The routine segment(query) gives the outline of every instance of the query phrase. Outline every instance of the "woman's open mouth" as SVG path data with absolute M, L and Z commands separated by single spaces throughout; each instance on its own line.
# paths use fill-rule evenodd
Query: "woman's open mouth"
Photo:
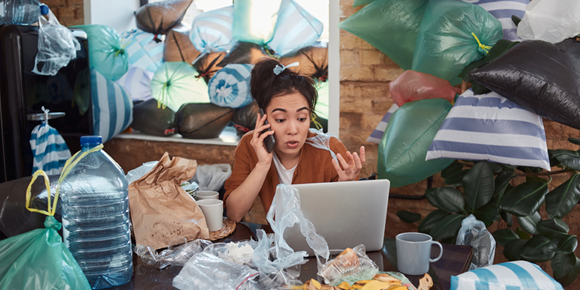
M 298 148 L 299 142 L 300 141 L 290 141 L 286 142 L 287 147 L 291 148 L 292 149 L 296 148 L 297 146 Z

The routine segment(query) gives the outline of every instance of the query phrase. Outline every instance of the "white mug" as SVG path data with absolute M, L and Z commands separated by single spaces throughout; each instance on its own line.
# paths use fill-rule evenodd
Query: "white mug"
M 223 225 L 223 201 L 216 199 L 207 199 L 203 200 L 196 201 L 202 211 L 205 217 L 208 228 L 210 232 L 217 231 L 221 229 Z
M 197 190 L 195 199 L 197 200 L 212 199 L 219 199 L 219 193 L 215 191 L 198 191 Z
M 430 263 L 438 261 L 441 257 L 443 253 L 442 245 L 438 241 L 433 241 L 431 236 L 423 233 L 412 232 L 397 234 L 396 239 L 397 265 L 399 272 L 409 275 L 421 275 L 428 272 Z M 434 259 L 431 259 L 431 247 L 433 243 L 440 247 L 440 252 L 438 257 Z

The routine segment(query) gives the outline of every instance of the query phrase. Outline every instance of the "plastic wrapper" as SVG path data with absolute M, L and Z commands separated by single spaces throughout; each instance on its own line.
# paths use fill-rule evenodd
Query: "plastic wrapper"
M 500 21 L 502 25 L 503 33 L 503 39 L 514 41 L 522 40 L 517 35 L 517 27 L 512 20 L 512 15 L 521 19 L 524 17 L 526 7 L 530 2 L 530 0 L 462 0 L 465 2 L 479 5 Z
M 165 34 L 174 27 L 180 24 L 187 10 L 193 1 L 194 0 L 164 0 L 166 1 L 153 2 L 140 7 L 135 13 L 137 28 L 156 35 L 159 34 Z
M 34 68 L 31 72 L 41 75 L 48 75 L 52 76 L 56 75 L 60 68 L 67 66 L 69 62 L 77 56 L 76 51 L 81 49 L 80 44 L 68 28 L 60 24 L 55 15 L 49 10 L 47 18 L 39 17 L 38 38 L 38 52 L 35 58 Z
M 232 122 L 233 122 L 236 129 L 237 136 L 240 137 L 247 133 L 255 128 L 257 115 L 259 112 L 259 107 L 255 101 L 246 106 L 236 109 L 232 118 Z
M 138 30 L 134 30 L 123 36 L 122 41 L 125 46 L 125 51 L 128 57 L 129 66 L 137 67 L 153 73 L 157 71 L 162 65 L 164 45 L 158 37 L 157 35 Z
M 525 41 L 515 46 L 494 61 L 478 69 L 471 71 L 467 76 L 527 110 L 541 116 L 580 130 L 580 99 L 578 95 L 580 88 L 580 79 L 576 76 L 580 75 L 580 60 L 577 53 L 580 48 L 580 42 L 570 39 L 555 45 L 544 41 Z
M 253 266 L 252 260 L 254 252 L 254 249 L 257 245 L 257 241 L 253 240 L 246 241 L 225 243 L 218 243 L 212 244 L 204 249 L 204 253 L 209 253 L 227 261 L 239 265 L 248 265 Z
M 175 124 L 174 120 L 175 116 L 175 112 L 167 106 L 165 109 L 158 107 L 158 101 L 154 99 L 150 99 L 135 105 L 133 109 L 133 121 L 131 124 L 132 128 L 148 135 L 161 136 L 170 136 L 174 134 L 172 129 L 175 128 Z
M 170 243 L 167 248 L 158 253 L 155 249 L 149 246 L 140 245 L 136 245 L 134 251 L 147 265 L 151 265 L 159 269 L 163 269 L 170 266 L 183 266 L 196 254 L 201 253 L 204 249 L 212 244 L 210 241 L 199 239 L 188 242 L 185 238 L 178 238 Z
M 278 55 L 283 56 L 297 51 L 304 47 L 310 46 L 319 39 L 323 31 L 324 27 L 323 23 L 312 15 L 294 0 L 282 0 L 279 9 L 276 23 L 272 39 L 268 43 L 269 48 L 273 50 Z M 271 0 L 267 2 L 278 2 Z
M 222 188 L 224 184 L 226 179 L 231 175 L 232 169 L 230 164 L 207 164 L 203 165 L 199 165 L 196 171 L 196 173 L 190 181 L 198 184 L 201 191 L 218 191 Z
M 264 52 L 263 48 L 256 44 L 248 42 L 240 42 L 242 41 L 236 43 L 234 46 L 217 66 L 224 67 L 228 64 L 254 64 L 258 62 L 260 58 L 268 56 Z
M 201 53 L 195 48 L 189 37 L 189 34 L 182 31 L 176 29 L 172 29 L 167 35 L 165 40 L 163 52 L 163 60 L 166 62 L 185 62 L 191 64 L 199 57 Z
M 396 63 L 402 68 L 406 70 L 412 67 L 417 36 L 424 12 L 429 0 L 387 0 L 383 1 L 373 1 L 339 24 L 340 28 L 349 32 L 361 38 L 382 52 Z
M 282 0 L 239 0 L 234 2 L 233 37 L 239 41 L 250 42 L 263 46 L 272 40 L 276 23 L 278 19 L 278 14 Z
M 129 171 L 126 175 L 126 179 L 128 183 L 129 184 L 130 184 L 139 179 L 148 172 L 155 167 L 158 162 L 159 161 L 150 161 L 145 163 L 144 163 L 140 166 L 136 168 Z
M 195 78 L 203 78 L 207 84 L 214 74 L 222 68 L 220 65 L 226 65 L 222 61 L 227 52 L 220 52 L 218 53 L 211 53 L 202 55 L 195 61 L 193 65 L 198 74 Z
M 148 100 L 152 98 L 151 87 L 151 83 L 154 73 L 142 69 L 138 67 L 131 66 L 125 75 L 115 82 L 123 87 L 130 96 L 133 101 L 144 101 Z
M 473 247 L 473 258 L 470 265 L 469 270 L 472 270 L 492 265 L 495 257 L 495 253 L 496 243 L 494 238 L 488 230 L 483 222 L 476 219 L 472 214 L 463 220 L 456 241 L 456 245 L 465 245 Z
M 70 151 L 64 140 L 57 130 L 48 124 L 48 116 L 49 110 L 45 109 L 43 105 L 42 109 L 45 114 L 45 121 L 35 127 L 34 128 L 31 133 L 30 145 L 33 157 L 33 167 L 32 171 L 35 172 L 39 169 L 41 169 L 48 174 L 53 175 L 61 174 L 60 173 L 66 162 L 71 156 Z
M 574 36 L 580 34 L 580 19 L 578 15 L 580 12 L 580 2 L 573 0 L 534 0 L 529 3 L 525 10 L 525 14 L 518 26 L 517 31 L 517 35 L 524 40 L 541 40 L 553 43 L 557 43 Z
M 417 36 L 416 45 L 411 69 L 438 77 L 447 80 L 454 86 L 459 84 L 462 80 L 458 76 L 466 65 L 485 56 L 493 45 L 503 36 L 501 23 L 482 7 L 468 3 L 452 0 L 444 0 L 440 1 L 430 1 L 425 10 Z
M 85 31 L 88 37 L 89 55 L 90 66 L 95 69 L 106 78 L 111 81 L 115 81 L 122 77 L 128 70 L 128 56 L 126 52 L 119 36 L 115 30 L 109 26 L 93 24 L 95 25 L 87 25 L 73 26 L 73 28 L 79 28 Z
M 449 81 L 441 79 L 435 76 L 411 70 L 407 70 L 398 77 L 389 83 L 389 92 L 393 100 L 399 107 L 408 102 L 426 99 L 442 98 L 452 103 L 457 93 L 462 93 L 460 89 L 450 85 Z
M 311 132 L 317 134 L 314 136 L 306 139 L 305 143 L 309 144 L 316 148 L 322 149 L 327 151 L 331 154 L 332 158 L 336 160 L 338 162 L 336 155 L 330 148 L 330 138 L 334 137 L 338 139 L 338 138 L 331 133 L 324 133 L 322 130 L 310 129 Z
M 234 5 L 222 8 L 213 10 L 202 13 L 195 17 L 192 23 L 192 28 L 190 32 L 190 37 L 191 41 L 197 50 L 204 55 L 213 52 L 226 52 L 232 49 L 236 42 L 232 35 L 234 16 Z
M 247 105 L 252 102 L 252 97 L 250 91 L 250 84 L 251 72 L 254 66 L 251 64 L 229 64 L 213 75 L 208 84 L 208 91 L 210 100 L 213 104 L 224 107 L 228 107 L 236 109 Z
M 450 286 L 450 290 L 465 290 L 488 289 L 498 289 L 523 290 L 532 289 L 561 290 L 565 289 L 559 283 L 537 265 L 526 261 L 513 261 L 490 266 L 479 269 L 472 270 L 456 276 L 451 276 Z
M 466 160 L 487 160 L 493 162 L 518 166 L 538 167 L 550 170 L 550 165 L 544 125 L 541 117 L 524 109 L 494 92 L 481 95 L 474 94 L 472 90 L 468 88 L 457 100 L 439 129 L 427 152 L 426 159 L 448 158 Z
M 330 260 L 322 266 L 318 273 L 324 279 L 326 284 L 332 285 L 336 286 L 345 281 L 352 285 L 357 281 L 362 280 L 370 280 L 378 273 L 379 269 L 377 265 L 366 255 L 366 251 L 364 245 L 360 244 L 352 249 L 349 248 L 339 254 L 333 259 Z
M 420 181 L 442 170 L 451 164 L 455 159 L 441 159 L 425 161 L 428 149 L 440 127 L 452 106 L 448 101 L 441 99 L 427 99 L 404 104 L 392 114 L 378 148 L 378 163 L 377 167 L 378 177 L 382 179 L 389 179 L 392 187 L 400 187 Z
M 185 104 L 176 112 L 175 118 L 176 132 L 182 135 L 183 138 L 199 139 L 218 138 L 221 133 L 227 124 L 231 121 L 234 111 L 232 108 L 222 107 L 209 103 L 191 103 Z
M 207 85 L 202 81 L 195 77 L 195 70 L 191 65 L 184 62 L 165 62 L 159 70 L 155 74 L 152 80 L 152 95 L 159 103 L 159 108 L 169 108 L 175 112 L 177 112 L 183 104 L 194 103 L 209 103 L 209 98 L 207 90 Z

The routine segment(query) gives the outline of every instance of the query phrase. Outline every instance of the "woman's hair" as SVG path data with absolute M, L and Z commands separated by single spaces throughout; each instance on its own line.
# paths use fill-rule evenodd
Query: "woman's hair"
M 251 73 L 251 79 L 250 84 L 252 96 L 260 108 L 265 109 L 268 105 L 273 97 L 289 94 L 297 92 L 304 96 L 309 104 L 309 110 L 313 113 L 318 97 L 317 91 L 314 86 L 314 82 L 310 77 L 301 75 L 287 68 L 277 75 L 274 72 L 274 68 L 278 65 L 282 65 L 279 61 L 273 58 L 263 58 L 256 63 Z

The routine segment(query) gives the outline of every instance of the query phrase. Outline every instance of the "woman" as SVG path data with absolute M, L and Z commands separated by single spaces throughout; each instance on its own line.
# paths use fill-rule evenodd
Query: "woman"
M 237 222 L 249 211 L 258 194 L 267 214 L 275 194 L 276 186 L 281 183 L 290 184 L 358 180 L 358 175 L 365 161 L 364 146 L 360 150 L 360 158 L 357 153 L 351 154 L 337 138 L 329 138 L 329 148 L 335 153 L 340 165 L 334 160 L 329 151 L 313 146 L 306 141 L 318 134 L 309 131 L 311 116 L 317 101 L 317 93 L 312 79 L 298 74 L 288 69 L 272 58 L 265 58 L 257 63 L 251 73 L 251 93 L 260 108 L 266 113 L 262 116 L 258 113 L 255 130 L 244 134 L 235 152 L 235 160 L 232 174 L 225 183 L 226 192 L 224 198 L 228 218 Z M 275 141 L 273 151 L 269 153 L 263 141 L 273 135 Z

